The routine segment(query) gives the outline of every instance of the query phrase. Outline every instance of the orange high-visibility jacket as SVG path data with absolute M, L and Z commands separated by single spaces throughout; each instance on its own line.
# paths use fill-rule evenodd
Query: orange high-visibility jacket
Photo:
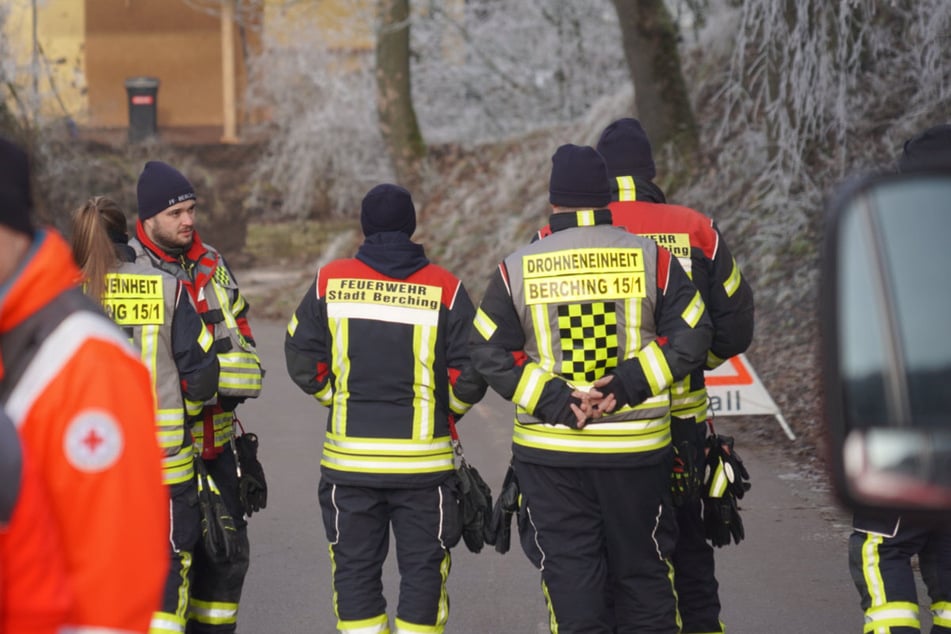
M 147 631 L 152 614 L 159 605 L 168 566 L 169 497 L 162 483 L 161 456 L 154 429 L 155 403 L 148 371 L 135 355 L 121 331 L 73 283 L 81 277 L 66 243 L 54 230 L 40 230 L 20 270 L 0 291 L 0 400 L 13 421 L 46 486 L 63 541 L 76 605 L 71 621 L 75 634 L 123 634 Z
M 0 414 L 0 632 L 7 634 L 64 634 L 72 603 L 72 593 L 67 581 L 65 555 L 45 490 L 31 461 L 21 450 L 21 444 L 14 427 L 5 414 Z

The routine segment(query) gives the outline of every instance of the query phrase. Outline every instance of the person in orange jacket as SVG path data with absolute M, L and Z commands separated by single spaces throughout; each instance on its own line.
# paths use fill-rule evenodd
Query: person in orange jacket
M 169 496 L 162 482 L 161 454 L 154 432 L 155 403 L 148 371 L 129 346 L 127 337 L 75 284 L 81 276 L 66 242 L 54 229 L 34 229 L 30 219 L 32 204 L 29 163 L 24 150 L 0 138 L 0 402 L 13 421 L 47 491 L 66 554 L 67 572 L 76 600 L 69 622 L 74 634 L 147 633 L 153 612 L 159 605 L 168 567 L 167 549 Z
M 4 411 L 0 410 L 0 632 L 11 634 L 63 634 L 72 603 L 72 593 L 67 581 L 65 556 L 45 491 L 32 464 L 23 451 L 15 428 Z

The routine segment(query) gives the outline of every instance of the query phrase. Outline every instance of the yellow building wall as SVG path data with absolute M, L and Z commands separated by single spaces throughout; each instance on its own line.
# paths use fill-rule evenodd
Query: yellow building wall
M 79 122 L 83 122 L 86 106 L 85 60 L 83 52 L 85 33 L 85 9 L 83 0 L 31 0 L 3 0 L 9 12 L 3 35 L 9 44 L 16 68 L 14 79 L 22 105 L 31 113 L 34 107 L 42 118 L 70 116 Z M 38 48 L 36 81 L 34 81 L 33 31 L 33 9 L 36 4 L 36 29 Z

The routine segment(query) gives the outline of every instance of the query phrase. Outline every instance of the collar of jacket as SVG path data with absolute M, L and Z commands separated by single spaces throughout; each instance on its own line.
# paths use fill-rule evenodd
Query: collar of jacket
M 15 327 L 28 317 L 35 313 L 63 292 L 76 286 L 81 277 L 81 273 L 75 263 L 69 246 L 58 232 L 52 229 L 38 229 L 34 235 L 34 240 L 18 269 L 0 288 L 0 332 L 5 332 Z
M 383 274 L 395 279 L 405 279 L 417 271 L 429 264 L 422 245 L 412 242 L 409 237 L 401 231 L 381 232 L 368 236 L 359 248 L 355 257 L 366 265 Z
M 563 212 L 552 214 L 549 219 L 549 225 L 552 233 L 571 228 L 598 225 L 612 225 L 612 218 L 610 210 L 606 208 L 596 209 L 582 210 L 570 212 Z
M 634 181 L 636 196 L 636 200 L 640 201 L 658 203 L 666 203 L 666 197 L 662 189 L 652 181 L 641 179 L 637 177 L 632 177 Z M 612 178 L 612 200 L 617 201 L 619 197 L 617 178 Z

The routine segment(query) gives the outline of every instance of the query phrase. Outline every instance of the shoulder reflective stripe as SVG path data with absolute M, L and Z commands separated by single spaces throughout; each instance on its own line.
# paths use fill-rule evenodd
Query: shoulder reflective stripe
M 660 347 L 655 340 L 637 354 L 637 358 L 654 395 L 659 394 L 668 388 L 672 381 L 672 377 L 669 366 Z
M 617 176 L 616 180 L 618 187 L 618 201 L 632 201 L 636 200 L 636 188 L 634 180 L 631 176 Z
M 512 400 L 525 409 L 530 412 L 534 411 L 544 387 L 548 383 L 549 376 L 537 363 L 529 362 L 523 368 L 523 372 L 512 397 Z
M 738 289 L 742 279 L 740 271 L 734 257 L 732 261 L 732 269 L 730 275 L 723 283 L 723 287 L 728 297 L 731 297 Z
M 485 340 L 489 340 L 497 329 L 495 322 L 480 308 L 477 309 L 476 315 L 473 321 L 473 324 L 476 329 Z
M 42 343 L 11 394 L 6 404 L 7 413 L 18 427 L 22 424 L 25 416 L 39 396 L 72 358 L 80 347 L 89 341 L 94 340 L 110 342 L 132 358 L 137 358 L 128 341 L 120 330 L 104 316 L 91 312 L 77 312 L 66 318 Z
M 299 324 L 299 321 L 295 313 L 292 317 L 288 324 L 287 328 L 287 332 L 292 338 L 296 333 L 296 331 Z
M 698 290 L 688 305 L 681 314 L 681 318 L 693 329 L 705 312 L 705 305 Z

